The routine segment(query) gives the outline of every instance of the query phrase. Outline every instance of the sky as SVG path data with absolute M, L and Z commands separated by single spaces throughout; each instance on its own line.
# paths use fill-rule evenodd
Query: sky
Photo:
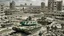
M 31 3 L 34 5 L 41 5 L 41 2 L 44 2 L 47 7 L 48 1 L 49 0 L 14 0 L 12 1 L 15 1 L 16 5 L 24 4 L 27 3 L 29 5 Z M 5 3 L 6 5 L 10 5 L 9 4 L 12 0 L 4 0 L 0 0 L 0 3 Z M 64 1 L 64 0 L 63 0 L 63 1 Z
M 26 2 L 29 6 L 30 3 L 32 3 L 32 5 L 41 5 L 41 2 L 47 3 L 47 0 L 14 0 L 12 1 L 15 1 L 16 5 L 25 4 Z M 0 3 L 5 3 L 6 5 L 10 5 L 9 4 L 12 0 L 0 0 Z M 46 5 L 47 5 L 47 4 L 46 3 Z

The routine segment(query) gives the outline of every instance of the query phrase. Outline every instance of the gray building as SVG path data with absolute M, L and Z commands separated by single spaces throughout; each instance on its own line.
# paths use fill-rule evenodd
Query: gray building
M 54 4 L 54 11 L 61 11 L 62 9 L 62 1 L 55 1 Z
M 60 11 L 62 10 L 62 1 L 57 1 L 57 10 Z
M 25 3 L 25 6 L 27 6 L 27 3 Z
M 53 12 L 54 11 L 61 11 L 62 9 L 62 1 L 58 1 L 52 0 L 48 0 L 48 10 Z
M 0 27 L 1 25 L 2 24 L 6 24 L 4 23 L 8 21 L 7 17 L 4 12 L 5 11 L 4 8 L 5 6 L 2 2 L 0 5 Z
M 41 2 L 41 8 L 44 8 L 45 7 L 45 3 L 43 2 Z
M 32 3 L 30 3 L 30 6 L 32 6 Z
M 10 9 L 15 9 L 15 2 L 13 0 L 10 4 Z
M 48 0 L 48 9 L 49 11 L 53 11 L 54 9 L 54 0 Z

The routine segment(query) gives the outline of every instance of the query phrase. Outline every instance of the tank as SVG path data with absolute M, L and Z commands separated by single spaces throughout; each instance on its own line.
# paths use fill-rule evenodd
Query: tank
M 36 26 L 34 25 L 39 24 L 35 21 L 23 21 L 19 23 L 23 26 Z
M 36 32 L 36 30 L 39 31 L 37 30 L 41 30 L 39 29 L 43 26 L 42 25 L 37 23 L 38 22 L 32 21 L 22 21 L 24 22 L 20 22 L 21 26 L 11 28 L 14 30 L 14 31 L 27 34 L 31 34 Z

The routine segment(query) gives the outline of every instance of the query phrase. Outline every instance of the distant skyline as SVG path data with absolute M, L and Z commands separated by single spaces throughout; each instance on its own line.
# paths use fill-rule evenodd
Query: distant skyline
M 29 5 L 31 3 L 34 5 L 39 5 L 37 6 L 41 5 L 41 2 L 44 2 L 47 7 L 48 1 L 49 0 L 0 0 L 0 4 L 1 2 L 7 4 L 5 5 L 10 5 L 8 4 L 12 1 L 15 1 L 16 5 L 24 4 L 27 3 Z M 58 1 L 59 0 L 57 0 L 57 1 Z M 63 0 L 63 1 L 64 1 L 64 0 Z

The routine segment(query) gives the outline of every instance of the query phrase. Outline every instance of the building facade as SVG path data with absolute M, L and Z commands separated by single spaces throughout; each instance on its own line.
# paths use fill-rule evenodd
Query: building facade
M 4 4 L 0 4 L 0 27 L 2 23 L 3 24 L 6 24 L 4 23 L 8 21 L 7 17 L 4 12 L 5 10 L 4 9 L 5 5 Z
M 55 11 L 61 11 L 62 9 L 62 1 L 50 0 L 48 0 L 48 10 L 52 12 Z
M 41 8 L 44 8 L 45 7 L 45 3 L 43 2 L 41 2 Z
M 10 9 L 15 9 L 15 2 L 13 0 L 10 4 Z
M 48 9 L 49 11 L 53 11 L 54 9 L 54 0 L 48 0 Z
M 57 1 L 57 10 L 60 11 L 62 10 L 62 1 Z

